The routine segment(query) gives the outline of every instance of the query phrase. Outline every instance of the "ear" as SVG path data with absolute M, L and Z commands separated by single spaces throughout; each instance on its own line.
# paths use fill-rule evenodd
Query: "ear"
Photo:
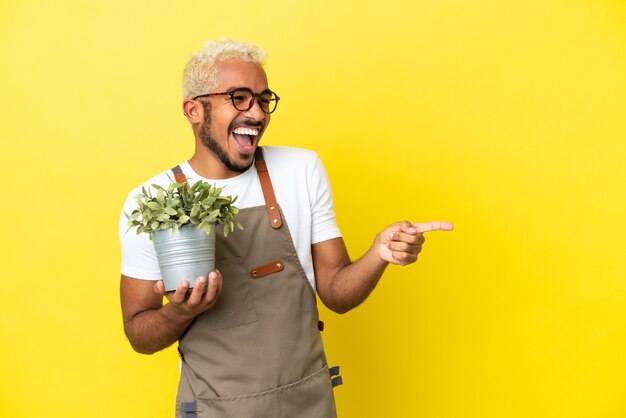
M 182 106 L 183 108 L 183 112 L 186 117 L 191 124 L 197 124 L 202 122 L 204 118 L 204 109 L 201 103 L 197 100 L 185 99 Z

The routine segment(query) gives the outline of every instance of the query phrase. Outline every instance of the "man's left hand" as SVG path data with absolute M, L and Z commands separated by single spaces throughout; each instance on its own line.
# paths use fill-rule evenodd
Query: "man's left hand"
M 384 261 L 398 265 L 407 265 L 415 262 L 425 240 L 423 233 L 433 231 L 449 231 L 453 230 L 453 224 L 446 222 L 413 223 L 406 221 L 392 224 L 383 230 L 376 238 L 379 257 Z

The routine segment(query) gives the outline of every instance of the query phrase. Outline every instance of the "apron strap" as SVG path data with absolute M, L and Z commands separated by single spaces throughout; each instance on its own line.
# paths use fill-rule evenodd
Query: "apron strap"
M 171 169 L 174 174 L 175 181 L 178 183 L 186 183 L 186 189 L 188 189 L 189 185 L 186 177 L 179 165 L 177 165 L 177 166 Z
M 270 224 L 272 228 L 277 229 L 282 226 L 282 221 L 274 191 L 268 171 L 266 163 L 263 158 L 262 147 L 257 147 L 255 154 L 255 163 L 265 201 Z

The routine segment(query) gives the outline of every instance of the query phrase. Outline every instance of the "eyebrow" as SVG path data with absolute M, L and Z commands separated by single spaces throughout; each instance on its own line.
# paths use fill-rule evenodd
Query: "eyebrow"
M 229 93 L 239 89 L 243 89 L 251 91 L 251 92 L 256 94 L 251 88 L 247 87 L 232 87 L 228 89 L 225 92 Z M 269 87 L 260 92 L 259 94 L 273 92 Z

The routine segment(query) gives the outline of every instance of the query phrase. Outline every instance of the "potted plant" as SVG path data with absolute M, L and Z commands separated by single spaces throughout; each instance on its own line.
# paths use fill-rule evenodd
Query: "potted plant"
M 153 242 L 166 291 L 175 290 L 181 280 L 187 279 L 192 287 L 196 277 L 205 276 L 215 268 L 215 235 L 217 226 L 221 226 L 225 237 L 236 228 L 243 229 L 242 225 L 234 219 L 240 209 L 232 205 L 238 197 L 221 196 L 222 188 L 214 187 L 203 181 L 197 181 L 190 188 L 186 182 L 172 182 L 167 189 L 155 184 L 150 185 L 156 190 L 156 196 L 142 186 L 142 193 L 135 197 L 138 207 L 130 215 L 126 213 L 129 229 L 136 227 L 137 234 L 148 233 Z

